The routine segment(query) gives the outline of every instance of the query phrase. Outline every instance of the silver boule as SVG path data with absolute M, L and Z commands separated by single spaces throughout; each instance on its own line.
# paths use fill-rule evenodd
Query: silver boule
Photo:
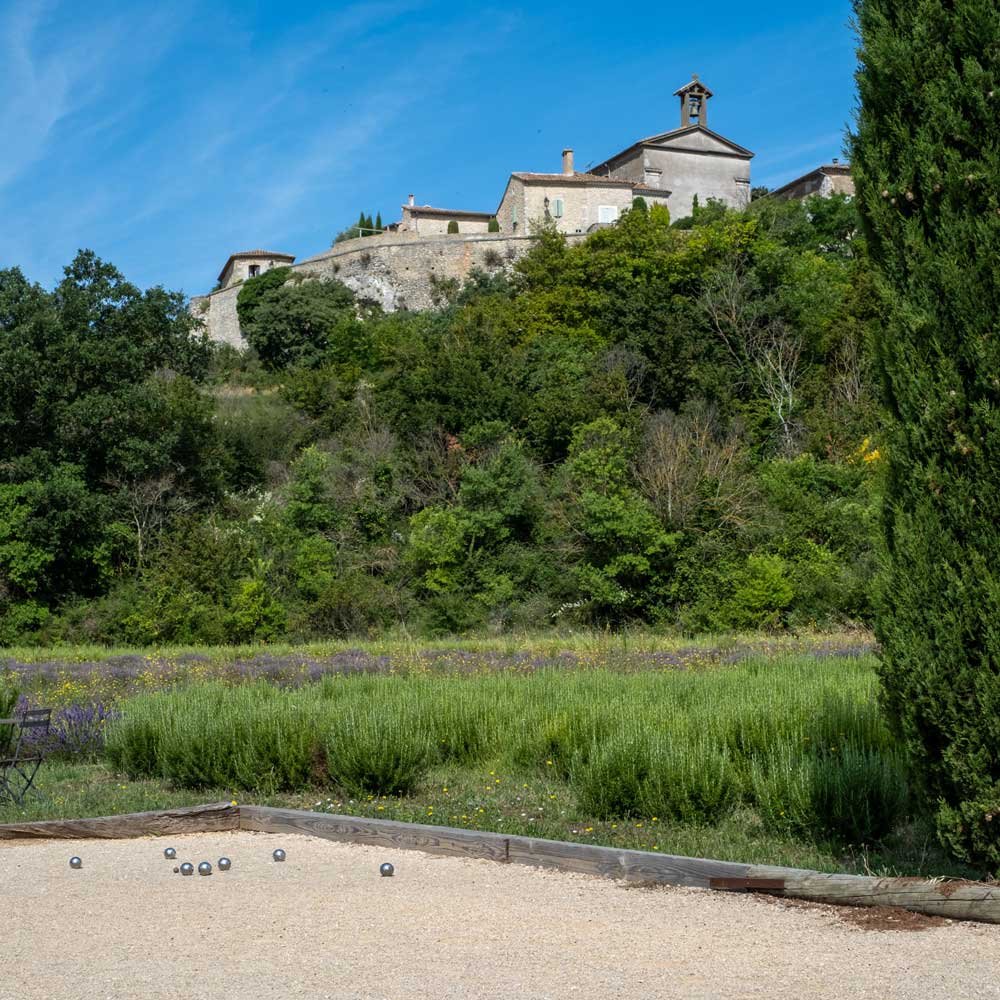
M 208 861 L 204 861 L 198 864 L 198 874 L 204 876 L 212 875 L 212 866 Z
M 218 861 L 218 867 L 220 871 L 228 871 L 231 867 L 232 863 L 230 859 L 226 857 L 221 857 Z
M 164 857 L 169 860 L 175 859 L 177 853 L 175 848 L 171 847 L 167 847 L 164 851 Z
M 69 861 L 69 865 L 71 869 L 81 869 L 83 864 L 81 858 L 77 856 L 72 856 Z
M 385 862 L 380 865 L 379 869 L 381 877 L 391 877 L 394 873 L 394 867 L 390 862 Z
M 185 876 L 193 875 L 194 871 L 194 866 L 189 862 L 184 862 L 180 867 L 180 873 Z
M 286 857 L 286 852 L 282 849 L 279 848 L 274 850 L 273 855 L 272 855 L 275 862 L 281 862 L 285 861 Z

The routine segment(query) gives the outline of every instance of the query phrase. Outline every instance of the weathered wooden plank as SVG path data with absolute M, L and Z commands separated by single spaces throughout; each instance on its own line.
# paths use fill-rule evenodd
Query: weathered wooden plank
M 710 879 L 709 888 L 713 890 L 739 892 L 762 891 L 771 892 L 785 890 L 785 880 L 781 878 L 758 878 L 750 877 L 742 878 L 720 877 Z
M 337 841 L 367 844 L 402 849 L 413 849 L 434 854 L 480 858 L 503 862 L 507 859 L 507 838 L 499 834 L 428 825 L 318 813 L 307 811 L 248 806 L 240 809 L 240 829 L 277 833 L 299 833 Z
M 230 830 L 239 829 L 239 807 L 227 802 L 209 804 L 165 810 L 83 819 L 65 819 L 0 825 L 0 840 L 26 838 L 83 839 L 93 838 L 108 839 Z
M 966 919 L 1000 924 L 1000 886 L 956 880 L 927 880 L 915 878 L 885 878 L 832 874 L 811 873 L 786 877 L 784 896 L 840 905 L 900 907 L 917 912 L 955 919 Z
M 509 860 L 514 863 L 641 881 L 672 885 L 708 887 L 711 878 L 730 877 L 746 877 L 748 865 L 739 863 L 676 856 L 652 852 L 629 850 L 524 837 L 512 836 L 509 840 Z

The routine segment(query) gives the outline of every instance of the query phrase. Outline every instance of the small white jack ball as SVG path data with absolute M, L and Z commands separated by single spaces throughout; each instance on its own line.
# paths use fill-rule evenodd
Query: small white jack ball
M 69 861 L 69 865 L 71 869 L 81 869 L 83 865 L 81 857 L 76 856 L 72 856 Z
M 381 877 L 391 877 L 394 873 L 394 867 L 389 861 L 381 864 L 379 869 Z
M 207 876 L 212 874 L 212 865 L 206 861 L 202 861 L 198 866 L 198 873 L 203 876 Z
M 164 857 L 169 860 L 175 859 L 177 853 L 175 848 L 171 847 L 167 847 L 164 851 Z
M 181 875 L 186 876 L 193 875 L 194 871 L 194 866 L 189 862 L 184 862 L 180 867 L 180 871 Z
M 273 860 L 276 862 L 281 862 L 285 861 L 286 857 L 286 852 L 282 849 L 279 848 L 274 850 L 273 855 Z
M 221 857 L 218 861 L 218 867 L 220 871 L 228 871 L 231 867 L 232 863 L 230 859 L 226 857 Z

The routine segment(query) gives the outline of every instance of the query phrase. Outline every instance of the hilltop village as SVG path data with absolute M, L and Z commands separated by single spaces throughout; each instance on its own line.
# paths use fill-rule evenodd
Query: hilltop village
M 532 228 L 540 222 L 553 227 L 572 242 L 615 222 L 639 196 L 650 206 L 665 205 L 674 220 L 690 215 L 694 205 L 717 201 L 736 209 L 746 208 L 751 198 L 751 161 L 755 153 L 708 128 L 708 106 L 713 93 L 696 75 L 673 94 L 679 101 L 678 127 L 638 140 L 583 173 L 575 169 L 573 148 L 563 148 L 559 172 L 511 172 L 495 212 L 418 205 L 413 194 L 401 208 L 401 218 L 376 235 L 336 243 L 330 250 L 296 263 L 294 254 L 258 249 L 231 253 L 220 273 L 215 291 L 192 299 L 191 307 L 212 340 L 243 346 L 235 306 L 241 282 L 277 266 L 291 266 L 298 272 L 317 277 L 336 277 L 360 296 L 379 303 L 386 311 L 429 308 L 436 303 L 435 290 L 445 282 L 463 281 L 474 269 L 489 271 L 511 266 L 530 246 Z M 772 193 L 774 197 L 804 197 L 810 194 L 854 193 L 848 166 L 832 162 Z

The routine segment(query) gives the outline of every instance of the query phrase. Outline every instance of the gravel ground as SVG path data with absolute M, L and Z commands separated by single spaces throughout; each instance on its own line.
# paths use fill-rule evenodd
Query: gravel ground
M 790 905 L 750 897 L 697 890 L 628 887 L 612 880 L 323 841 L 307 837 L 222 833 L 119 841 L 0 842 L 0 999 L 12 1000 L 100 1000 L 104 998 L 335 998 L 341 1000 L 492 998 L 503 1000 L 658 998 L 871 998 L 875 1000 L 1000 998 L 1000 927 L 927 921 L 908 931 L 861 929 L 843 918 L 856 910 Z M 208 877 L 174 875 L 174 863 L 216 859 L 223 853 L 233 859 L 233 870 Z M 379 878 L 378 863 L 393 860 L 396 877 Z M 179 849 L 177 862 L 165 861 L 161 850 L 171 842 Z M 276 845 L 288 851 L 285 864 L 271 862 Z M 73 853 L 84 859 L 81 872 L 67 867 Z

